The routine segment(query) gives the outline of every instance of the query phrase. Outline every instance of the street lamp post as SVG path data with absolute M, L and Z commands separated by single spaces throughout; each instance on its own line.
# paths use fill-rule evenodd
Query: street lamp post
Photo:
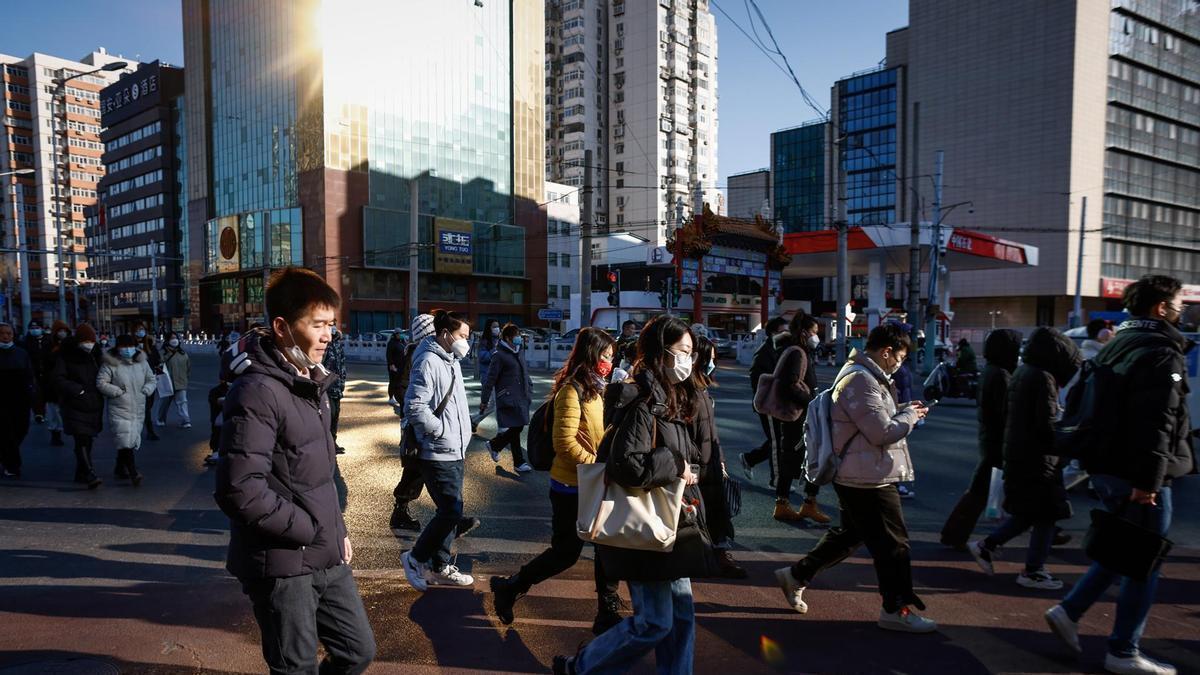
M 16 199 L 16 181 L 12 180 L 10 184 L 10 192 L 16 230 L 18 257 L 18 267 L 22 312 L 22 328 L 27 330 L 31 318 L 28 256 L 26 250 L 26 237 L 22 221 L 21 209 Z M 35 170 L 30 168 L 0 173 L 0 177 L 7 176 L 17 176 L 34 174 Z
M 56 266 L 58 289 L 59 320 L 66 320 L 66 306 L 65 279 L 63 273 L 63 254 L 61 209 L 63 200 L 62 187 L 69 183 L 69 171 L 65 172 L 60 182 L 59 175 L 58 129 L 54 127 L 60 124 L 59 113 L 61 109 L 61 129 L 64 146 L 69 143 L 67 130 L 65 102 L 60 106 L 59 97 L 65 98 L 66 84 L 72 80 L 99 72 L 113 72 L 127 68 L 129 63 L 122 61 L 115 61 L 94 70 L 78 73 L 69 77 L 57 79 L 53 97 L 54 119 L 52 141 L 52 172 L 54 192 L 54 210 L 56 237 Z M 69 159 L 69 149 L 64 148 Z
M 995 332 L 996 326 L 996 317 L 1002 314 L 1002 310 L 990 310 L 988 313 L 991 320 L 991 330 Z

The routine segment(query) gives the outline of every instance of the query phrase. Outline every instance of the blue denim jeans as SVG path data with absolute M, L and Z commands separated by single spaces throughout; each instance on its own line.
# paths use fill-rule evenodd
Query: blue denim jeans
M 984 540 L 984 546 L 991 552 L 1028 530 L 1032 529 L 1025 564 L 1025 573 L 1031 573 L 1041 569 L 1049 555 L 1055 533 L 1055 520 L 1036 520 L 1024 517 L 1011 515 Z
M 1147 580 L 1141 581 L 1119 576 L 1094 563 L 1061 603 L 1069 618 L 1077 622 L 1084 614 L 1114 582 L 1120 581 L 1114 625 L 1108 644 L 1109 652 L 1115 656 L 1126 657 L 1136 654 L 1157 587 L 1158 571 L 1153 572 Z M 1163 486 L 1157 494 L 1157 506 L 1128 504 L 1123 516 L 1131 521 L 1165 536 L 1169 528 L 1172 516 L 1171 488 Z M 1107 510 L 1114 513 L 1127 500 L 1133 490 L 1129 481 L 1111 476 L 1093 475 L 1091 479 Z
M 419 467 L 425 486 L 436 507 L 435 515 L 420 534 L 410 553 L 413 559 L 421 563 L 429 562 L 435 570 L 440 570 L 451 562 L 451 548 L 456 530 L 463 513 L 462 489 L 464 474 L 464 464 L 463 460 L 449 461 L 435 461 L 420 459 L 415 461 Z
M 627 673 L 651 648 L 655 651 L 657 672 L 663 675 L 692 674 L 695 633 L 694 605 L 690 580 L 685 578 L 670 582 L 628 582 L 634 614 L 593 640 L 576 656 L 575 669 L 579 675 Z

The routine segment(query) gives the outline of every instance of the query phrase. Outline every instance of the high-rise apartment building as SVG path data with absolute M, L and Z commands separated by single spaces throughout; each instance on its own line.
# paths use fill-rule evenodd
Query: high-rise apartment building
M 728 215 L 735 218 L 752 219 L 756 216 L 769 215 L 771 211 L 771 194 L 770 179 L 771 173 L 769 169 L 764 168 L 730 175 L 726 189 L 728 196 Z
M 0 156 L 0 173 L 32 168 L 36 172 L 28 176 L 6 176 L 3 184 L 4 240 L 10 244 L 17 241 L 17 222 L 12 214 L 19 212 L 29 250 L 30 286 L 33 293 L 32 317 L 46 320 L 60 317 L 54 294 L 64 276 L 68 285 L 68 297 L 77 287 L 75 281 L 86 274 L 88 263 L 85 256 L 85 209 L 96 204 L 98 184 L 104 173 L 102 161 L 100 90 L 118 78 L 120 72 L 103 71 L 70 79 L 55 99 L 59 81 L 121 61 L 133 62 L 110 55 L 101 49 L 76 61 L 38 53 L 22 58 L 0 54 L 0 71 L 3 81 L 2 101 L 3 113 L 4 152 Z M 14 189 L 11 181 L 15 181 L 17 209 L 10 200 Z M 60 226 L 63 256 L 57 254 Z M 68 321 L 74 318 L 73 309 L 67 307 Z M 4 263 L 15 268 L 15 260 Z
M 87 287 L 97 321 L 106 329 L 122 332 L 139 322 L 159 328 L 185 330 L 187 294 L 182 273 L 187 241 L 186 197 L 183 193 L 186 148 L 183 109 L 184 70 L 157 61 L 140 66 L 100 92 L 104 175 L 99 184 L 99 204 L 87 210 L 89 262 L 92 280 L 105 282 Z
M 601 232 L 626 233 L 644 241 L 649 248 L 663 245 L 678 223 L 677 204 L 683 203 L 685 217 L 697 211 L 704 200 L 716 209 L 721 200 L 717 185 L 717 38 L 715 22 L 707 0 L 548 0 L 546 7 L 546 151 L 548 179 L 578 188 L 583 185 L 584 152 L 592 149 L 595 220 Z M 608 239 L 602 237 L 595 242 L 599 258 L 603 258 Z
M 965 5 L 951 0 L 910 0 L 908 26 L 887 35 L 887 66 L 903 70 L 901 117 L 920 102 L 918 164 L 914 186 L 930 205 L 934 152 L 944 151 L 944 203 L 973 202 L 974 214 L 954 213 L 954 222 L 988 234 L 1018 239 L 1040 248 L 1040 263 L 1034 268 L 952 273 L 954 323 L 963 326 L 986 327 L 995 315 L 999 326 L 1066 325 L 1073 301 L 1082 235 L 1082 291 L 1084 312 L 1119 309 L 1120 290 L 1128 281 L 1150 272 L 1176 275 L 1189 285 L 1187 298 L 1200 298 L 1200 3 L 1193 0 L 1078 0 L 1050 3 L 1033 0 Z M 912 147 L 912 127 L 902 120 L 902 146 Z M 907 149 L 902 148 L 901 166 L 908 167 Z
M 550 182 L 545 182 L 546 192 L 544 201 L 547 209 L 547 236 L 548 306 L 564 311 L 564 320 L 570 320 L 570 301 L 572 293 L 579 293 L 581 279 L 579 266 L 581 250 L 580 229 L 580 194 L 578 189 L 567 185 Z
M 268 269 L 291 264 L 318 270 L 345 300 L 339 320 L 353 333 L 407 325 L 410 313 L 435 307 L 463 311 L 477 324 L 490 319 L 531 323 L 546 297 L 544 183 L 544 9 L 536 2 L 451 0 L 422 4 L 419 11 L 404 3 L 342 3 L 331 0 L 226 0 L 219 3 L 183 0 L 187 91 L 188 189 L 194 324 L 211 331 L 241 326 L 264 316 L 262 283 Z M 418 304 L 408 306 L 409 258 L 415 243 L 418 254 Z M 410 242 L 410 213 L 417 213 L 418 241 Z

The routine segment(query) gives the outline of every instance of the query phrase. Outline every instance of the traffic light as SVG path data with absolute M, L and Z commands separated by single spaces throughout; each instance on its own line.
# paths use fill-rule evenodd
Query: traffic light
M 612 285 L 608 294 L 608 301 L 609 305 L 614 307 L 619 305 L 619 298 L 617 286 Z
M 671 307 L 678 307 L 680 298 L 680 283 L 670 283 L 671 293 Z
M 660 291 L 659 295 L 660 305 L 663 309 L 667 309 L 669 297 L 668 290 L 668 280 L 663 279 L 660 283 Z

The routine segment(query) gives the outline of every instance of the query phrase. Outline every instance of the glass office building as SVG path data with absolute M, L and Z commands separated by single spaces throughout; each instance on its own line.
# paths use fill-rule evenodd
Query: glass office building
M 824 121 L 813 121 L 800 126 L 775 132 L 771 136 L 771 162 L 773 219 L 785 233 L 800 232 L 828 229 L 824 212 L 826 187 L 825 182 L 827 155 L 827 136 L 828 123 Z
M 351 333 L 406 326 L 411 211 L 418 210 L 418 303 L 466 311 L 474 318 L 529 319 L 533 265 L 527 264 L 527 233 L 538 225 L 524 201 L 536 217 L 541 185 L 528 186 L 527 175 L 543 176 L 541 165 L 526 167 L 531 156 L 542 157 L 541 107 L 529 112 L 530 101 L 543 106 L 542 77 L 514 79 L 514 68 L 536 59 L 540 76 L 543 58 L 542 12 L 514 10 L 512 2 L 340 3 L 330 0 L 205 2 L 184 0 L 185 54 L 202 53 L 208 104 L 188 121 L 204 125 L 209 152 L 203 161 L 209 181 L 189 184 L 190 196 L 206 210 L 203 238 L 193 237 L 194 257 L 204 256 L 200 323 L 221 331 L 261 318 L 262 266 L 302 265 L 318 271 L 346 300 L 341 319 Z M 460 242 L 470 260 L 453 262 L 439 246 L 444 236 Z M 418 204 L 411 204 L 412 181 L 418 184 Z M 194 49 L 195 41 L 207 42 L 207 50 Z
M 897 68 L 876 70 L 840 80 L 836 85 L 839 136 L 844 136 L 840 155 L 841 169 L 845 178 L 845 212 L 848 222 L 854 225 L 887 224 L 896 222 L 897 126 Z

